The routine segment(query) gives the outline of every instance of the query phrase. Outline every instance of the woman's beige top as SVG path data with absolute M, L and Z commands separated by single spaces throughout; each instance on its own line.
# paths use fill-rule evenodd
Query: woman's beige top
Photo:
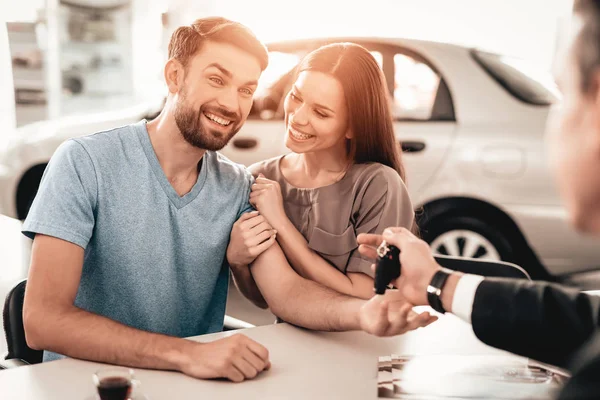
M 414 212 L 406 187 L 398 174 L 394 169 L 378 163 L 356 164 L 352 165 L 341 180 L 328 186 L 316 188 L 297 188 L 288 183 L 281 172 L 280 163 L 282 156 L 254 164 L 250 169 L 256 177 L 260 172 L 268 179 L 277 181 L 281 187 L 285 211 L 291 221 L 307 241 L 309 247 L 342 272 L 361 272 L 373 277 L 373 273 L 370 267 L 373 261 L 362 257 L 357 250 L 358 245 L 356 238 L 359 233 L 382 233 L 385 228 L 399 226 L 410 228 L 413 222 Z

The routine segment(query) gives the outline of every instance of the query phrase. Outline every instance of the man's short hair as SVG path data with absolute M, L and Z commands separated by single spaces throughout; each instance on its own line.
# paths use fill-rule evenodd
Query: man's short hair
M 582 20 L 583 24 L 578 36 L 575 40 L 573 51 L 575 61 L 580 73 L 581 89 L 584 92 L 588 92 L 592 86 L 594 74 L 599 70 L 600 66 L 600 0 L 575 0 L 574 7 L 574 13 Z
M 178 60 L 186 69 L 190 60 L 201 48 L 206 41 L 211 41 L 231 44 L 255 56 L 259 62 L 263 72 L 268 64 L 268 53 L 264 44 L 260 42 L 249 28 L 240 23 L 220 17 L 207 17 L 198 19 L 188 26 L 182 26 L 176 29 L 172 35 L 170 41 L 168 48 L 168 53 L 169 59 L 173 58 Z

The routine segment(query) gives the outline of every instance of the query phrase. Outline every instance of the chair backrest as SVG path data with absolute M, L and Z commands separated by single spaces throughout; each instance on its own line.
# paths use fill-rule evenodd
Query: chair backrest
M 41 363 L 44 351 L 31 349 L 28 345 L 26 341 L 23 320 L 23 306 L 26 284 L 26 279 L 16 285 L 8 294 L 5 301 L 3 311 L 4 329 L 8 350 L 8 354 L 6 359 L 20 359 L 31 364 Z
M 442 267 L 461 272 L 471 274 L 475 274 L 490 277 L 500 277 L 532 280 L 529 275 L 523 268 L 515 264 L 501 261 L 478 260 L 480 259 L 436 255 L 435 259 Z

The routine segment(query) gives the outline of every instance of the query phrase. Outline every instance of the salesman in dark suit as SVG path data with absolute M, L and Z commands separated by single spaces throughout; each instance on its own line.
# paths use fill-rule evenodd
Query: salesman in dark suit
M 600 336 L 595 336 L 599 326 L 600 297 L 583 294 L 577 290 L 546 283 L 507 279 L 491 279 L 444 270 L 435 262 L 428 245 L 403 228 L 390 228 L 382 235 L 359 235 L 358 240 L 362 254 L 375 258 L 374 248 L 383 240 L 401 249 L 401 275 L 396 284 L 408 301 L 416 305 L 429 305 L 441 312 L 450 312 L 471 323 L 478 338 L 489 345 L 541 361 L 570 369 L 574 375 L 561 394 L 561 398 L 600 398 Z M 572 33 L 559 61 L 556 80 L 564 96 L 560 109 L 549 121 L 547 136 L 555 176 L 572 224 L 580 231 L 600 236 L 600 0 L 575 0 Z

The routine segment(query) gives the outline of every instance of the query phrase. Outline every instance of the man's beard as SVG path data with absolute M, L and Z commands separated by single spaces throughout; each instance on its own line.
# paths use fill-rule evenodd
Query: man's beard
M 174 115 L 175 121 L 184 139 L 190 144 L 198 148 L 211 151 L 217 151 L 226 146 L 231 139 L 241 128 L 240 119 L 236 113 L 220 108 L 209 108 L 204 105 L 196 112 L 190 107 L 184 105 L 185 96 L 181 96 L 176 105 Z M 229 123 L 230 130 L 227 134 L 219 130 L 209 128 L 201 119 L 204 112 L 214 113 L 233 121 Z

